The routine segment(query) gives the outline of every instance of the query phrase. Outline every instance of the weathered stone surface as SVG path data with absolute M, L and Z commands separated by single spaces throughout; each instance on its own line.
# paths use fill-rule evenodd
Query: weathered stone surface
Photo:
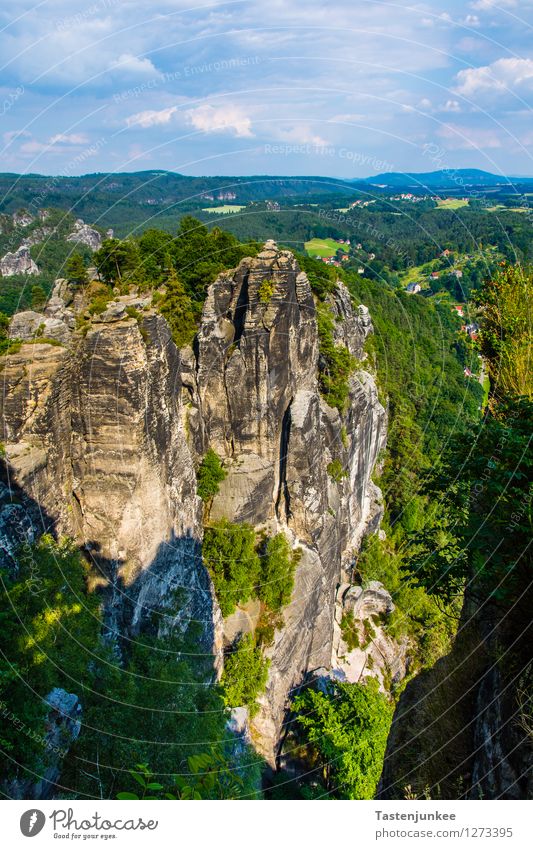
M 30 225 L 34 220 L 32 216 L 25 210 L 20 210 L 20 211 L 13 213 L 12 220 L 15 227 L 26 227 Z
M 103 586 L 108 636 L 138 632 L 156 613 L 161 639 L 170 627 L 184 627 L 191 618 L 204 623 L 203 645 L 222 658 L 224 626 L 209 578 L 201 562 L 201 506 L 196 494 L 195 466 L 209 445 L 221 455 L 228 474 L 212 504 L 210 517 L 249 522 L 270 534 L 284 532 L 294 548 L 302 549 L 291 602 L 283 612 L 284 621 L 267 653 L 271 661 L 267 688 L 251 728 L 255 746 L 273 765 L 291 693 L 314 668 L 331 668 L 336 635 L 334 617 L 336 587 L 343 582 L 362 535 L 380 521 L 379 493 L 370 476 L 386 437 L 386 417 L 372 375 L 360 370 L 351 379 L 348 411 L 344 417 L 325 403 L 318 390 L 318 338 L 315 303 L 309 282 L 291 253 L 269 242 L 256 258 L 243 260 L 236 270 L 222 274 L 209 289 L 195 347 L 177 352 L 165 321 L 138 298 L 139 318 L 128 318 L 125 308 L 133 301 L 118 296 L 101 317 L 95 317 L 85 335 L 75 332 L 67 349 L 33 343 L 8 358 L 4 371 L 6 391 L 1 402 L 7 454 L 14 478 L 49 513 L 59 530 L 77 538 L 99 570 Z M 342 286 L 330 301 L 337 316 L 336 339 L 358 357 L 371 324 L 364 309 L 353 310 L 347 291 Z M 64 281 L 57 281 L 45 318 L 70 324 L 80 299 Z M 180 587 L 184 597 L 180 611 L 169 620 L 169 604 Z M 336 482 L 327 472 L 332 459 L 340 462 L 346 475 Z M 244 621 L 226 622 L 226 640 L 244 631 Z M 251 628 L 260 611 L 245 611 Z
M 3 372 L 5 390 L 1 403 L 5 447 L 13 478 L 55 520 L 58 530 L 77 538 L 103 577 L 109 635 L 138 631 L 155 610 L 162 635 L 172 625 L 185 626 L 191 618 L 205 623 L 205 648 L 222 647 L 221 621 L 208 576 L 200 560 L 201 523 L 194 468 L 182 422 L 179 357 L 165 320 L 152 314 L 145 317 L 145 339 L 135 318 L 108 324 L 95 324 L 68 349 L 41 344 L 23 345 L 19 352 L 8 357 Z M 179 586 L 185 588 L 179 623 L 170 619 L 165 611 Z
M 343 419 L 322 400 L 317 387 L 318 341 L 315 304 L 308 279 L 289 252 L 278 250 L 274 242 L 268 242 L 256 258 L 243 260 L 235 271 L 222 274 L 209 290 L 198 336 L 196 364 L 191 350 L 185 359 L 182 375 L 190 406 L 188 421 L 195 449 L 201 454 L 210 445 L 224 458 L 227 476 L 212 504 L 210 518 L 246 521 L 274 533 L 284 530 L 293 545 L 303 550 L 291 602 L 284 612 L 284 624 L 266 653 L 271 663 L 266 693 L 260 698 L 261 710 L 252 723 L 254 744 L 273 765 L 290 692 L 303 681 L 309 670 L 332 662 L 334 593 L 344 568 L 369 524 L 380 522 L 379 492 L 369 479 L 386 434 L 386 416 L 371 375 L 360 371 L 351 381 L 349 412 Z M 372 327 L 366 309 L 353 310 L 348 292 L 342 285 L 329 301 L 334 312 L 338 344 L 344 344 L 360 359 L 364 341 Z M 338 484 L 326 472 L 331 459 L 340 459 L 347 476 Z
M 99 232 L 85 223 L 82 219 L 77 219 L 75 223 L 73 232 L 67 236 L 67 241 L 84 244 L 91 248 L 94 251 L 98 250 L 101 246 L 102 242 L 102 238 Z
M 64 344 L 68 344 L 71 336 L 71 330 L 65 322 L 58 318 L 51 317 L 32 311 L 24 311 L 13 316 L 9 328 L 9 337 L 13 339 L 18 339 L 27 341 L 41 337 L 45 339 L 54 339 Z
M 40 272 L 38 267 L 31 257 L 30 251 L 28 245 L 22 245 L 14 252 L 8 252 L 0 261 L 0 272 L 1 276 L 6 277 L 17 275 L 38 275 Z

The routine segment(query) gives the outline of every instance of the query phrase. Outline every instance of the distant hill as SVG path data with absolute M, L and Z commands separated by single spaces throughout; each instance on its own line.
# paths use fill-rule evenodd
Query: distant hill
M 374 185 L 385 186 L 393 188 L 406 188 L 419 190 L 424 189 L 436 190 L 441 189 L 451 189 L 460 190 L 464 187 L 507 185 L 512 182 L 511 178 L 493 174 L 479 169 L 446 169 L 436 171 L 419 173 L 413 172 L 404 173 L 400 172 L 383 173 L 366 179 L 365 182 Z

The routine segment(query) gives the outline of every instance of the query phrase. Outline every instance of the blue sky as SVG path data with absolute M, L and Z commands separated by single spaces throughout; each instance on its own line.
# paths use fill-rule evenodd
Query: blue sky
M 0 96 L 2 171 L 73 175 L 98 171 L 173 170 L 188 174 L 320 174 L 353 179 L 386 171 L 479 167 L 499 174 L 533 174 L 531 103 L 533 92 L 533 0 L 478 0 L 411 3 L 373 0 L 283 0 L 236 0 L 208 3 L 120 0 L 3 0 L 0 12 Z

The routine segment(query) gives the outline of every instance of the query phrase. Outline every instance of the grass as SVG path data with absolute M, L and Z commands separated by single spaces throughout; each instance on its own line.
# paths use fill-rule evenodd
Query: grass
M 211 214 L 226 214 L 237 213 L 246 208 L 245 205 L 239 205 L 228 204 L 216 207 L 205 208 L 201 211 Z
M 461 199 L 457 198 L 446 198 L 444 199 L 440 199 L 437 203 L 437 209 L 442 208 L 455 210 L 463 207 L 468 206 L 468 200 Z
M 348 251 L 350 246 L 343 245 L 332 239 L 323 239 L 315 238 L 305 243 L 305 248 L 308 255 L 311 256 L 327 257 L 335 255 L 336 251 L 339 249 L 344 249 Z

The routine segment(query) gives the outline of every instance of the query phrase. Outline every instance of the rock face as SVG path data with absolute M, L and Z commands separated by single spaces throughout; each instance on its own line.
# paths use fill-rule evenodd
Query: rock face
M 319 357 L 316 309 L 309 282 L 291 254 L 268 242 L 262 252 L 253 260 L 243 260 L 235 272 L 221 275 L 209 290 L 200 327 L 196 359 L 187 361 L 181 377 L 189 395 L 188 427 L 193 444 L 200 455 L 209 445 L 224 459 L 227 476 L 212 504 L 210 518 L 249 522 L 273 533 L 283 530 L 302 553 L 291 602 L 284 612 L 284 627 L 276 632 L 273 646 L 266 652 L 270 659 L 270 676 L 259 714 L 253 721 L 254 740 L 263 755 L 273 764 L 290 692 L 312 668 L 331 665 L 333 646 L 333 610 L 336 587 L 364 533 L 380 520 L 379 492 L 369 479 L 386 436 L 386 414 L 378 399 L 373 377 L 362 369 L 351 378 L 348 411 L 343 418 L 320 397 L 317 380 Z M 354 312 L 348 292 L 341 284 L 329 302 L 335 316 L 336 342 L 346 344 L 356 357 L 362 358 L 364 339 L 372 329 L 366 308 Z M 345 477 L 336 483 L 326 471 L 332 459 L 341 462 Z
M 354 684 L 368 676 L 377 678 L 385 692 L 389 692 L 391 683 L 398 683 L 404 678 L 407 671 L 407 641 L 400 645 L 388 636 L 383 626 L 394 609 L 394 604 L 389 593 L 382 584 L 376 581 L 371 581 L 364 587 L 348 584 L 339 585 L 336 595 L 332 669 L 337 678 Z M 350 630 L 352 641 L 348 637 L 345 628 L 348 621 L 351 626 Z
M 216 605 L 213 601 L 210 581 L 199 557 L 201 527 L 194 468 L 182 423 L 179 358 L 165 321 L 151 312 L 144 320 L 143 335 L 136 320 L 128 318 L 115 324 L 96 324 L 83 336 L 78 334 L 67 347 L 38 343 L 22 346 L 19 352 L 9 357 L 4 369 L 2 407 L 3 439 L 13 481 L 25 491 L 53 518 L 59 531 L 71 535 L 85 547 L 105 588 L 107 620 L 111 634 L 139 630 L 154 608 L 161 613 L 159 628 L 162 634 L 170 624 L 163 611 L 178 585 L 187 588 L 181 616 L 184 625 L 192 618 L 205 622 L 205 645 L 212 650 L 215 637 Z
M 309 281 L 292 254 L 269 242 L 257 257 L 243 260 L 235 271 L 222 274 L 209 288 L 195 347 L 177 351 L 166 323 L 145 301 L 134 302 L 142 317 L 129 318 L 125 299 L 118 298 L 82 332 L 75 332 L 76 297 L 65 282 L 58 280 L 44 318 L 62 323 L 70 334 L 64 345 L 26 344 L 8 358 L 3 374 L 2 419 L 5 443 L 12 479 L 46 511 L 60 531 L 76 538 L 93 561 L 104 593 L 106 625 L 109 635 L 139 632 L 154 610 L 159 614 L 159 634 L 162 640 L 169 626 L 185 626 L 191 618 L 204 623 L 203 645 L 221 662 L 224 637 L 222 620 L 209 577 L 201 562 L 202 514 L 196 491 L 195 466 L 210 446 L 223 458 L 227 476 L 211 506 L 210 519 L 244 520 L 269 533 L 285 532 L 293 547 L 302 549 L 292 597 L 270 649 L 269 681 L 251 730 L 256 747 L 274 765 L 290 693 L 311 671 L 337 663 L 339 646 L 334 621 L 337 586 L 348 586 L 352 559 L 364 533 L 377 527 L 381 515 L 380 494 L 370 477 L 386 438 L 386 417 L 372 375 L 361 366 L 351 377 L 346 412 L 342 415 L 323 401 L 318 389 L 319 353 L 316 308 Z M 364 340 L 373 327 L 366 308 L 353 309 L 348 291 L 341 284 L 328 300 L 335 319 L 335 338 L 362 361 Z M 260 612 L 252 606 L 226 625 L 226 641 L 255 624 Z M 186 589 L 181 612 L 169 623 L 165 608 L 178 586 Z M 19 332 L 34 327 L 29 316 L 16 319 Z M 333 478 L 327 469 L 333 460 L 343 468 L 342 476 Z
M 85 223 L 82 219 L 77 219 L 75 223 L 73 232 L 67 236 L 67 241 L 84 244 L 91 248 L 94 251 L 98 250 L 101 246 L 102 238 L 99 232 Z
M 40 273 L 38 267 L 31 257 L 28 245 L 22 245 L 14 252 L 5 254 L 0 261 L 0 273 L 3 277 L 7 277 L 15 275 L 37 275 Z

